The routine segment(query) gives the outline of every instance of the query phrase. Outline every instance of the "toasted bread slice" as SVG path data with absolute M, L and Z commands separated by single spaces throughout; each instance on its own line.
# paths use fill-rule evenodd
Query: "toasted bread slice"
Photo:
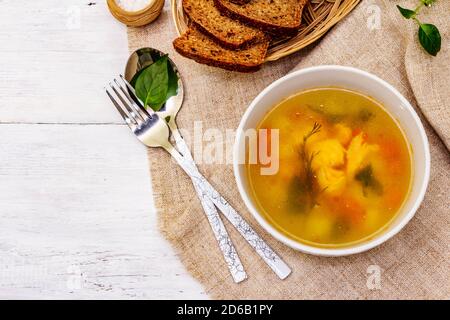
M 249 26 L 247 26 L 220 13 L 214 4 L 214 0 L 183 0 L 182 3 L 184 11 L 202 32 L 207 34 L 220 44 L 223 46 L 233 49 L 243 48 L 259 40 L 265 36 L 264 33 L 259 30 Z
M 286 35 L 291 35 L 296 33 L 300 27 L 302 12 L 304 6 L 308 0 L 253 0 L 247 3 L 241 4 L 237 4 L 232 0 L 213 0 L 219 11 L 233 19 L 236 19 L 267 32 L 275 34 Z
M 241 5 L 249 2 L 252 0 L 230 0 L 231 2 Z
M 247 48 L 239 50 L 231 50 L 221 46 L 215 42 L 209 37 L 192 24 L 187 31 L 173 42 L 174 47 L 179 54 L 192 59 L 200 63 L 233 71 L 244 72 L 250 72 L 258 70 L 264 61 L 269 44 L 267 40 L 257 43 Z

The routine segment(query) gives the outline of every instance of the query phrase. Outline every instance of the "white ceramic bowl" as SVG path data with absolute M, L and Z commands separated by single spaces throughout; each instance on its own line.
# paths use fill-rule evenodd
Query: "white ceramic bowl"
M 254 99 L 246 111 L 240 123 L 235 141 L 233 167 L 237 185 L 242 198 L 251 213 L 262 227 L 278 240 L 293 248 L 306 253 L 324 256 L 343 256 L 362 252 L 378 246 L 399 232 L 410 220 L 414 215 L 423 199 L 429 181 L 430 163 L 429 144 L 422 123 L 409 102 L 392 86 L 383 80 L 372 74 L 355 68 L 331 65 L 306 68 L 287 75 L 268 86 Z M 248 183 L 245 171 L 245 165 L 239 163 L 238 159 L 242 159 L 242 146 L 245 140 L 244 131 L 251 128 L 256 128 L 266 113 L 285 98 L 307 89 L 332 86 L 353 90 L 370 96 L 384 105 L 387 110 L 400 124 L 412 148 L 413 162 L 412 166 L 413 174 L 411 188 L 408 198 L 395 218 L 386 229 L 369 240 L 346 247 L 328 248 L 315 247 L 292 239 L 284 235 L 269 223 L 259 211 L 248 191 Z

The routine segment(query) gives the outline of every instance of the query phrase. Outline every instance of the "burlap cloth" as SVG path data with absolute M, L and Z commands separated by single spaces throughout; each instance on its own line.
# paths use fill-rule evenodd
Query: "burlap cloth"
M 423 9 L 422 21 L 435 23 L 441 31 L 443 47 L 437 57 L 429 57 L 417 44 L 416 26 L 399 15 L 395 6 L 398 2 L 378 0 L 374 1 L 362 1 L 354 11 L 336 26 L 316 45 L 276 62 L 266 64 L 261 71 L 251 74 L 240 74 L 200 65 L 177 54 L 171 45 L 176 33 L 168 5 L 157 21 L 146 28 L 129 28 L 129 50 L 147 46 L 152 46 L 169 53 L 182 73 L 186 91 L 184 106 L 178 118 L 178 125 L 193 134 L 194 121 L 202 121 L 203 129 L 216 128 L 223 132 L 227 129 L 235 129 L 244 111 L 250 102 L 264 87 L 292 70 L 320 64 L 337 64 L 353 66 L 372 72 L 392 84 L 413 104 L 424 123 L 431 146 L 431 179 L 424 202 L 412 221 L 395 237 L 379 247 L 362 254 L 339 258 L 324 258 L 299 253 L 281 244 L 261 229 L 245 208 L 236 188 L 231 165 L 200 165 L 201 171 L 293 269 L 292 274 L 284 281 L 279 280 L 230 225 L 226 224 L 250 279 L 234 285 L 189 179 L 170 159 L 164 151 L 153 149 L 148 151 L 154 197 L 158 213 L 160 230 L 173 246 L 186 268 L 204 287 L 210 297 L 221 299 L 276 299 L 349 298 L 362 299 L 385 298 L 393 299 L 406 298 L 450 298 L 449 259 L 449 205 L 450 157 L 447 149 L 450 145 L 450 117 L 448 109 L 450 76 L 449 63 L 450 1 L 441 0 L 431 9 Z M 368 268 L 371 264 L 381 267 L 381 281 L 379 290 L 367 284 L 369 275 Z M 381 20 L 380 29 L 370 30 L 367 25 L 379 11 Z M 401 4 L 413 6 L 417 1 L 400 1 Z

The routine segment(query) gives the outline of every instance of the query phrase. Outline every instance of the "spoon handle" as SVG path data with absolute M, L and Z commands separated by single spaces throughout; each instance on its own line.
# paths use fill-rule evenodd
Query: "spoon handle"
M 193 184 L 201 203 L 210 225 L 226 263 L 235 283 L 241 282 L 247 278 L 247 275 L 239 257 L 226 229 L 214 204 L 209 197 L 205 197 L 198 184 L 197 185 L 193 179 Z M 188 147 L 185 141 L 180 134 L 175 123 L 171 120 L 168 124 L 170 128 L 178 149 L 186 160 L 190 162 L 192 166 L 196 166 Z
M 276 274 L 281 279 L 285 279 L 291 272 L 290 268 L 254 230 L 237 212 L 214 188 L 199 171 L 176 151 L 171 145 L 168 146 L 163 146 L 174 158 L 183 169 L 191 178 L 194 184 L 198 186 L 202 193 L 202 198 L 209 197 L 213 202 L 235 228 L 253 248 L 266 263 Z

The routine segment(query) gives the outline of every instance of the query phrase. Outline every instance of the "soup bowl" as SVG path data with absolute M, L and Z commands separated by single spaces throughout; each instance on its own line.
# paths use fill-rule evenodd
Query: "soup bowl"
M 305 253 L 323 256 L 343 256 L 359 253 L 373 248 L 388 240 L 400 231 L 412 218 L 423 200 L 429 180 L 430 168 L 430 156 L 428 140 L 423 126 L 418 116 L 409 102 L 392 86 L 375 75 L 355 68 L 331 65 L 327 65 L 301 69 L 285 76 L 274 82 L 262 91 L 251 103 L 242 118 L 238 128 L 233 153 L 233 169 L 239 192 L 247 208 L 260 225 L 275 238 L 290 247 Z M 411 170 L 412 177 L 410 190 L 403 205 L 390 223 L 372 236 L 361 241 L 342 246 L 330 247 L 316 246 L 290 238 L 282 233 L 268 221 L 257 205 L 251 193 L 245 165 L 241 159 L 245 159 L 246 147 L 245 149 L 246 137 L 244 131 L 257 128 L 264 116 L 283 100 L 302 91 L 320 87 L 336 87 L 355 91 L 370 97 L 381 103 L 387 112 L 396 120 L 403 131 L 412 150 L 411 154 L 412 160 Z

